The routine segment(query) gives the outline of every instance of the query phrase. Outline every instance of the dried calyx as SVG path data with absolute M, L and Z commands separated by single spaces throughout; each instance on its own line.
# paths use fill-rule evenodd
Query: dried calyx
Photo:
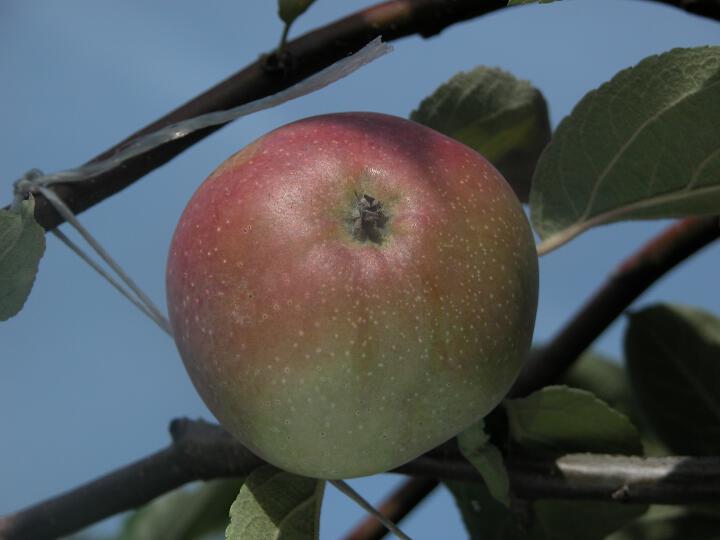
M 369 241 L 380 244 L 384 236 L 384 227 L 388 220 L 388 216 L 383 211 L 383 207 L 381 202 L 370 195 L 365 193 L 361 195 L 355 193 L 356 203 L 351 215 L 352 231 L 352 235 L 355 240 L 362 241 Z

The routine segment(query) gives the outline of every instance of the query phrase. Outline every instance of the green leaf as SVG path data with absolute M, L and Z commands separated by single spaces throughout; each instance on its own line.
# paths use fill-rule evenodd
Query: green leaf
M 541 157 L 534 175 L 530 199 L 532 222 L 543 240 L 539 252 L 546 252 L 568 241 L 593 226 L 622 220 L 666 218 L 694 215 L 716 214 L 720 209 L 720 46 L 673 50 L 664 54 L 648 57 L 634 67 L 619 72 L 612 80 L 586 95 L 557 129 L 552 140 Z
M 201 538 L 209 533 L 224 530 L 228 524 L 228 510 L 244 481 L 236 479 L 211 481 L 191 490 L 183 489 L 177 490 L 155 500 L 133 514 L 124 524 L 118 540 L 154 540 L 161 538 L 168 540 L 193 540 Z
M 589 351 L 581 356 L 568 371 L 561 382 L 569 386 L 589 391 L 607 403 L 613 408 L 625 414 L 640 431 L 645 454 L 658 456 L 667 454 L 667 450 L 658 439 L 641 414 L 637 403 L 631 391 L 629 379 L 626 369 L 615 361 L 607 358 L 593 351 Z
M 34 200 L 31 196 L 11 210 L 0 210 L 0 321 L 4 321 L 17 314 L 24 304 L 32 288 L 41 258 L 45 249 L 45 237 L 44 230 L 34 219 Z
M 546 104 L 542 94 L 527 81 L 520 80 L 500 69 L 480 66 L 471 71 L 458 73 L 440 87 L 420 104 L 419 108 L 411 113 L 410 118 L 464 143 L 485 156 L 504 176 L 522 201 L 527 202 L 532 174 L 541 152 L 550 139 L 550 126 Z
M 623 454 L 642 454 L 642 447 L 638 431 L 626 416 L 612 408 L 589 392 L 564 386 L 548 386 L 524 398 L 506 400 L 504 403 L 508 416 L 511 438 L 526 450 L 543 453 L 601 452 Z
M 460 451 L 467 460 L 472 464 L 482 477 L 491 495 L 504 506 L 509 507 L 510 502 L 509 495 L 509 481 L 502 455 L 498 449 L 489 442 L 489 437 L 484 430 L 484 424 L 482 420 L 458 435 L 458 442 Z
M 493 498 L 484 484 L 447 481 L 445 483 L 452 494 L 460 511 L 471 540 L 602 540 L 609 534 L 641 515 L 647 508 L 643 505 L 629 505 L 607 502 L 591 501 L 540 500 L 524 507 L 524 513 L 510 510 Z
M 694 308 L 660 304 L 650 307 L 630 315 L 630 322 L 625 338 L 625 347 L 627 367 L 633 390 L 647 420 L 662 441 L 676 453 L 691 455 L 715 455 L 720 453 L 720 320 L 709 313 Z
M 494 498 L 484 484 L 467 482 L 447 481 L 445 483 L 455 500 L 471 540 L 523 540 L 527 538 L 526 534 L 522 526 L 522 519 Z
M 609 537 L 608 540 L 720 540 L 720 517 L 701 514 L 702 513 L 684 512 L 680 511 L 670 515 L 638 520 L 638 521 L 627 526 Z
M 250 474 L 230 509 L 230 524 L 226 531 L 226 539 L 231 540 L 306 540 L 319 538 L 319 520 L 324 484 L 321 480 L 298 476 L 278 469 L 268 465 L 258 468 Z
M 278 0 L 278 14 L 281 19 L 286 25 L 290 25 L 293 21 L 308 9 L 315 0 Z
M 551 3 L 556 1 L 558 0 L 509 0 L 507 5 L 510 6 L 524 5 L 527 4 L 538 3 L 542 4 Z
M 566 373 L 562 382 L 569 386 L 589 391 L 615 409 L 628 416 L 634 424 L 638 425 L 638 419 L 637 407 L 633 400 L 626 371 L 618 362 L 594 351 L 588 351 L 581 356 Z
M 641 515 L 647 507 L 643 505 L 630 505 L 596 501 L 590 502 L 582 501 L 548 500 L 536 501 L 530 506 L 525 506 L 524 514 L 518 510 L 512 511 L 497 501 L 483 484 L 466 482 L 446 481 L 446 485 L 452 494 L 459 509 L 471 540 L 602 540 L 609 534 Z

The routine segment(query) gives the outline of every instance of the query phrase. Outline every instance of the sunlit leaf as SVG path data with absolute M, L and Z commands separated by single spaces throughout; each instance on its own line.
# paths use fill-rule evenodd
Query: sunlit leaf
M 673 50 L 667 53 L 646 58 L 636 66 L 622 71 L 607 83 L 586 95 L 567 118 L 562 121 L 539 161 L 533 180 L 530 200 L 533 224 L 543 240 L 539 251 L 543 253 L 571 239 L 591 227 L 620 220 L 666 218 L 720 213 L 720 46 Z

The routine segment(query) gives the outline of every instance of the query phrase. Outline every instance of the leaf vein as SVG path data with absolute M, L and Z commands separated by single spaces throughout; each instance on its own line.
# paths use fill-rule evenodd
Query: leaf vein
M 665 114 L 689 97 L 717 86 L 720 87 L 720 81 L 706 86 L 700 90 L 694 89 L 685 93 L 662 108 L 652 115 L 639 126 L 632 134 L 606 166 L 598 178 L 592 190 L 584 211 L 582 215 L 578 221 L 586 220 L 590 216 L 596 200 L 600 188 L 612 170 L 632 144 L 644 131 L 646 127 L 658 120 Z

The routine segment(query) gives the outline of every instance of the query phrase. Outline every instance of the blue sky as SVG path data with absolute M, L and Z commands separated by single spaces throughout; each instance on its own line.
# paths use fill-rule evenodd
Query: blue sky
M 256 0 L 98 2 L 94 0 L 4 0 L 0 5 L 0 116 L 4 128 L 0 134 L 0 185 L 6 202 L 11 201 L 11 182 L 33 166 L 50 172 L 76 166 L 275 47 L 282 29 L 273 2 Z M 408 38 L 394 43 L 394 52 L 346 79 L 311 96 L 241 120 L 211 136 L 138 183 L 80 216 L 82 221 L 159 304 L 164 305 L 164 272 L 167 247 L 181 210 L 199 183 L 226 157 L 260 135 L 294 119 L 327 112 L 367 109 L 406 117 L 421 100 L 454 73 L 480 65 L 499 66 L 530 81 L 546 94 L 554 126 L 586 92 L 648 55 L 676 47 L 720 43 L 719 25 L 652 2 L 570 0 L 549 5 L 512 9 L 452 27 L 433 39 Z M 0 513 L 15 510 L 157 450 L 168 442 L 167 423 L 176 416 L 212 418 L 192 389 L 172 342 L 55 239 L 50 237 L 35 288 L 22 314 L 0 325 Z M 551 336 L 624 256 L 666 224 L 660 223 L 610 225 L 587 234 L 541 260 L 541 296 L 536 335 L 538 342 Z M 643 296 L 637 306 L 660 300 L 690 303 L 720 312 L 720 296 L 709 286 L 720 263 L 720 251 L 713 245 Z M 464 538 L 458 515 L 447 492 L 439 490 L 403 526 L 413 538 Z M 322 522 L 322 538 L 338 538 L 363 512 L 329 487 Z M 319 0 L 293 27 L 294 36 L 365 6 L 368 2 Z M 375 500 L 400 478 L 380 476 L 351 482 L 367 497 Z M 596 344 L 601 351 L 620 358 L 623 321 L 618 323 Z M 117 519 L 101 527 L 112 531 Z

